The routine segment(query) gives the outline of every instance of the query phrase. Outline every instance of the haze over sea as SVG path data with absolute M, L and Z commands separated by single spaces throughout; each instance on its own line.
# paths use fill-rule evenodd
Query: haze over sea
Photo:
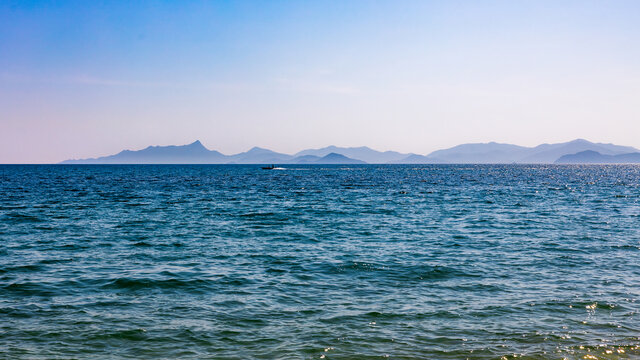
M 640 166 L 467 165 L 383 165 L 313 166 L 293 165 L 282 170 L 263 171 L 257 166 L 207 165 L 1 166 L 0 172 L 0 359 L 90 358 L 341 359 L 514 359 L 615 359 L 640 357 L 640 265 Z

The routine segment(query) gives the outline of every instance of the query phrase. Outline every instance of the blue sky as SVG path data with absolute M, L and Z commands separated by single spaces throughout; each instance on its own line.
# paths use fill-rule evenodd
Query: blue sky
M 0 3 L 0 162 L 56 162 L 64 159 L 103 155 L 152 145 L 184 144 L 199 138 L 207 147 L 227 153 L 241 152 L 255 145 L 286 152 L 329 145 L 350 146 L 366 145 L 378 149 L 422 153 L 466 142 L 500 141 L 526 145 L 583 138 L 640 147 L 640 23 L 640 1 L 306 1 L 133 1 L 4 1 Z

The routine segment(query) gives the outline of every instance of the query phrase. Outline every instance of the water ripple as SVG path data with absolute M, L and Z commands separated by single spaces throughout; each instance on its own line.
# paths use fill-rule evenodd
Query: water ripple
M 615 359 L 640 358 L 640 252 L 640 166 L 453 165 L 429 166 L 299 166 L 272 173 L 252 166 L 0 166 L 0 314 L 0 359 L 94 358 L 195 359 L 207 358 L 250 359 Z

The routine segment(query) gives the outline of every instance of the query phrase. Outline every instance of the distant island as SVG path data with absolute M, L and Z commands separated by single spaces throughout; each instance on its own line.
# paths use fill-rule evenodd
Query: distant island
M 561 156 L 555 163 L 558 164 L 621 164 L 640 163 L 640 154 L 639 152 L 614 155 L 607 155 L 591 150 L 587 150 L 574 154 Z
M 529 147 L 491 142 L 485 143 L 462 144 L 451 148 L 435 151 L 427 155 L 389 151 L 382 152 L 366 147 L 341 147 L 331 146 L 319 149 L 307 149 L 292 155 L 277 152 L 267 149 L 256 147 L 239 154 L 227 155 L 215 150 L 209 150 L 199 141 L 180 146 L 152 146 L 139 150 L 125 150 L 113 155 L 94 158 L 65 160 L 60 164 L 513 164 L 601 164 L 640 163 L 640 150 L 633 147 L 590 142 L 582 138 L 568 142 L 552 144 L 543 144 L 533 147 Z

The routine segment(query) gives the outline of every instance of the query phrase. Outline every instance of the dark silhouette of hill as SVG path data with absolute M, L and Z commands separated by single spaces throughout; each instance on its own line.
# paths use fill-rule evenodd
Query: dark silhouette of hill
M 565 155 L 559 158 L 555 163 L 558 164 L 633 164 L 640 163 L 640 152 L 629 153 L 625 154 L 612 155 L 602 154 L 598 152 L 590 150 L 586 150 L 575 154 Z
M 291 162 L 291 163 L 296 164 L 313 164 L 317 163 L 317 161 L 321 159 L 321 157 L 313 155 L 305 155 L 301 156 L 298 156 L 294 158 Z
M 415 154 L 411 154 L 406 157 L 401 159 L 390 162 L 388 163 L 393 164 L 432 164 L 443 163 L 438 159 L 430 158 L 424 155 Z
M 257 147 L 253 147 L 253 148 L 246 152 L 234 155 L 228 156 L 229 163 L 242 164 L 265 164 L 288 163 L 293 159 L 293 156 L 286 154 L 279 153 L 266 149 Z
M 117 154 L 103 157 L 78 160 L 67 160 L 62 162 L 62 164 L 197 164 L 226 163 L 227 157 L 219 152 L 205 148 L 200 141 L 196 141 L 188 145 L 178 146 L 150 146 L 144 149 L 135 151 L 129 150 L 124 150 Z
M 341 154 L 335 153 L 330 153 L 325 156 L 317 160 L 316 163 L 321 164 L 366 164 L 366 162 L 359 160 L 350 158 Z
M 405 154 L 393 151 L 377 151 L 365 146 L 359 147 L 343 147 L 329 146 L 321 149 L 310 149 L 301 151 L 295 154 L 296 157 L 311 155 L 319 157 L 322 157 L 332 153 L 340 154 L 350 158 L 360 160 L 369 163 L 389 163 L 403 159 L 411 154 Z
M 447 149 L 435 151 L 426 156 L 428 159 L 444 163 L 512 163 L 525 156 L 528 148 L 515 145 L 491 142 L 489 143 L 483 143 L 463 144 Z

